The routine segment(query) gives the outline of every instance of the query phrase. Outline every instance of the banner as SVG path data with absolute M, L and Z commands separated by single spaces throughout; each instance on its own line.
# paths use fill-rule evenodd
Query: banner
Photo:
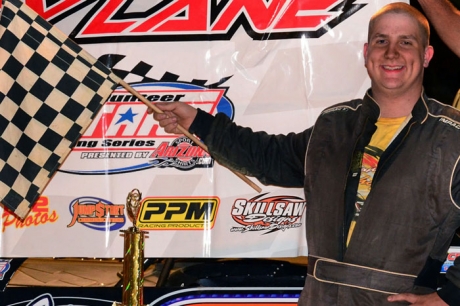
M 299 132 L 311 126 L 320 112 L 329 105 L 363 96 L 370 83 L 363 63 L 363 45 L 367 39 L 367 26 L 370 16 L 390 1 L 380 0 L 345 1 L 253 0 L 235 1 L 184 0 L 170 1 L 73 1 L 57 2 L 47 8 L 44 1 L 25 1 L 31 8 L 57 27 L 150 101 L 180 101 L 200 108 L 212 114 L 224 113 L 238 124 L 271 133 Z M 138 226 L 147 232 L 145 257 L 293 257 L 307 254 L 304 214 L 308 207 L 302 189 L 260 185 L 263 192 L 258 193 L 230 171 L 217 163 L 204 151 L 185 136 L 166 134 L 146 112 L 147 107 L 122 87 L 115 89 L 96 117 L 70 153 L 23 222 L 3 207 L 1 223 L 0 257 L 122 257 L 123 241 L 120 231 L 130 226 L 125 206 L 127 193 L 136 187 L 142 194 Z

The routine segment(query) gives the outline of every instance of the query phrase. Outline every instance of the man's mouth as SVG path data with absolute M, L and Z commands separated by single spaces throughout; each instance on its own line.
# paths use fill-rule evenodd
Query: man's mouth
M 394 71 L 403 69 L 403 66 L 393 66 L 383 65 L 383 67 L 385 70 L 389 70 Z

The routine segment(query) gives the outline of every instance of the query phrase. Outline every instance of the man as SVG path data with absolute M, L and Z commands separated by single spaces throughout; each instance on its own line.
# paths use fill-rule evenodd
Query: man
M 429 44 L 429 21 L 418 11 L 406 3 L 391 3 L 380 10 L 370 19 L 368 41 L 364 46 L 365 66 L 371 79 L 371 88 L 364 97 L 332 106 L 322 112 L 313 127 L 297 134 L 271 135 L 235 125 L 224 115 L 218 113 L 215 117 L 182 103 L 156 103 L 165 113 L 153 115 L 166 132 L 178 134 L 177 123 L 198 135 L 207 145 L 212 156 L 223 165 L 259 179 L 262 183 L 290 187 L 304 187 L 307 204 L 306 229 L 309 252 L 307 279 L 298 305 L 326 306 L 341 305 L 460 305 L 460 267 L 456 264 L 447 272 L 448 283 L 440 290 L 436 292 L 436 280 L 455 230 L 460 226 L 460 143 L 460 113 L 455 109 L 428 98 L 423 90 L 423 72 L 433 56 L 433 49 Z

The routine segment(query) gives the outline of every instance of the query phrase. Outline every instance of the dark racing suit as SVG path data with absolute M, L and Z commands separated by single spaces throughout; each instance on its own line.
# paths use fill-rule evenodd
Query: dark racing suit
M 413 109 L 411 119 L 381 156 L 371 188 L 347 248 L 345 243 L 355 204 L 359 173 L 351 166 L 353 159 L 359 160 L 376 128 L 375 123 L 379 116 L 379 108 L 369 91 L 365 97 L 329 107 L 321 113 L 313 127 L 297 134 L 272 135 L 237 126 L 220 113 L 215 118 L 200 110 L 190 129 L 206 143 L 212 156 L 221 164 L 247 175 L 257 177 L 261 183 L 287 187 L 304 187 L 307 206 L 305 221 L 309 254 L 307 279 L 299 301 L 299 305 L 321 306 L 346 305 L 398 305 L 385 301 L 389 294 L 407 292 L 422 294 L 435 292 L 438 275 L 455 231 L 460 225 L 460 176 L 459 172 L 460 140 L 460 113 L 453 108 L 439 103 L 423 94 Z M 460 305 L 460 261 L 447 272 L 448 283 L 437 293 L 450 305 Z

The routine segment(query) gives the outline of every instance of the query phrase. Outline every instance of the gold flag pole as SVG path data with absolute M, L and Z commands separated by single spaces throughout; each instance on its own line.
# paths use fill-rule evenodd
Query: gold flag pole
M 140 100 L 147 106 L 157 113 L 164 113 L 164 112 L 143 96 L 128 84 L 122 80 L 118 83 L 121 85 L 132 94 L 136 96 Z M 186 129 L 180 125 L 176 126 L 182 133 L 193 141 L 204 150 L 209 153 L 208 147 Z M 255 190 L 260 193 L 262 189 L 248 178 L 244 175 L 231 169 L 228 169 L 245 182 Z
M 128 228 L 128 230 L 121 230 L 124 234 L 124 250 L 123 273 L 123 288 L 122 303 L 113 303 L 117 306 L 147 306 L 143 304 L 143 294 L 144 272 L 143 264 L 144 260 L 144 240 L 145 232 L 136 227 L 136 222 L 142 196 L 138 189 L 133 189 L 128 195 L 126 201 L 126 205 L 129 219 L 133 222 L 133 226 Z

